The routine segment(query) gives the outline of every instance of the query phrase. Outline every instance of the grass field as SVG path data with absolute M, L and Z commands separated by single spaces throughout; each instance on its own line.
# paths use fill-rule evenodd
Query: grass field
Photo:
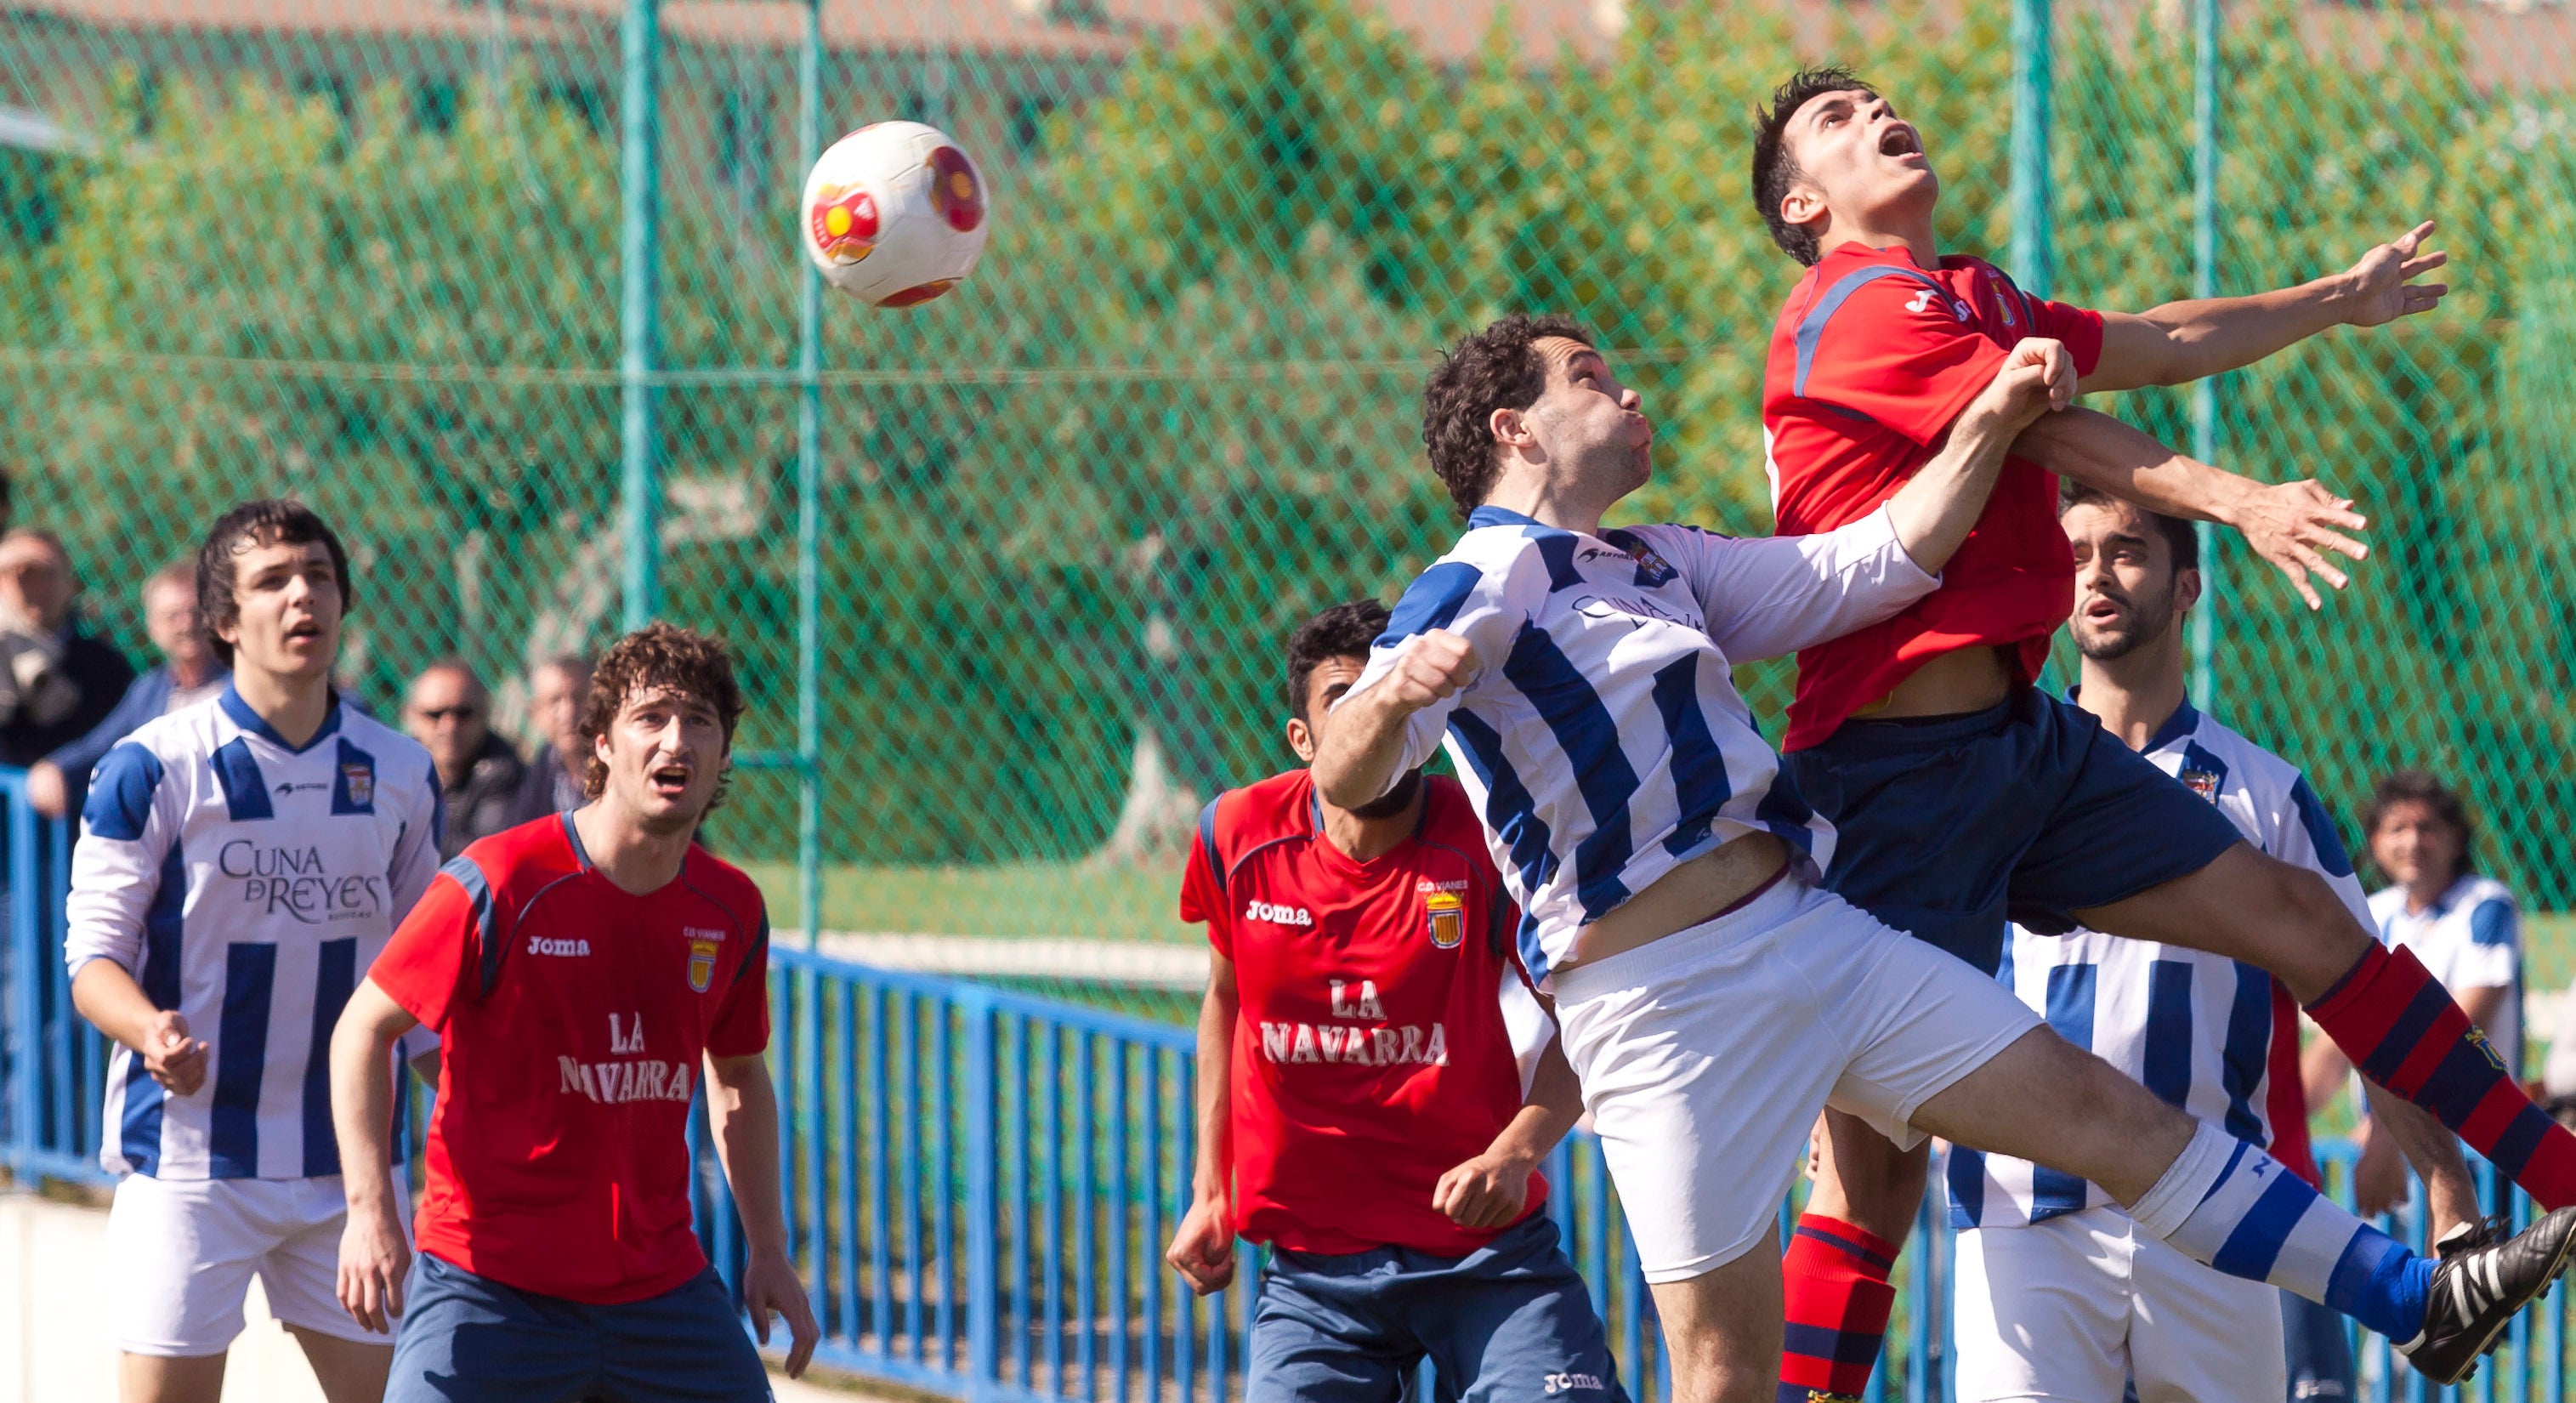
M 1029 863 L 978 867 L 826 866 L 823 875 L 824 930 L 1178 942 L 1195 942 L 1200 932 L 1177 919 L 1177 868 L 1070 864 Z M 2534 994 L 2562 992 L 2576 976 L 2576 913 L 2536 913 L 2525 916 L 2525 986 Z M 1035 993 L 1168 1018 L 1185 1015 L 1192 1002 L 1162 993 L 1105 985 L 1080 969 L 1067 968 L 1062 979 L 1005 981 Z M 775 926 L 803 927 L 792 863 L 745 863 L 765 894 Z M 2542 1040 L 2556 1030 L 2526 1026 L 2527 1035 Z
M 976 867 L 896 867 L 833 865 L 823 869 L 823 930 L 1180 941 L 1199 940 L 1198 930 L 1177 920 L 1178 868 L 1030 863 Z M 803 927 L 793 863 L 745 863 L 745 869 L 759 882 L 776 927 Z

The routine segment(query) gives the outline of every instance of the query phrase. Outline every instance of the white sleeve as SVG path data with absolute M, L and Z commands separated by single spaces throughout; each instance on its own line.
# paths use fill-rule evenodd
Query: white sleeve
M 80 839 L 73 847 L 70 891 L 66 899 L 65 959 L 73 974 L 92 959 L 110 959 L 141 980 L 146 947 L 146 920 L 164 881 L 164 865 L 176 839 L 180 805 L 174 786 L 166 783 L 162 760 L 144 746 L 128 740 L 113 747 L 96 766 L 83 810 Z
M 1706 619 L 1709 637 L 1732 663 L 1784 656 L 1885 619 L 1936 589 L 1940 577 L 1924 572 L 1901 545 L 1885 506 L 1869 515 L 1832 531 L 1812 535 L 1733 538 L 1685 527 L 1655 529 L 1651 538 L 1659 551 L 1669 544 L 1681 558 L 1672 561 L 1682 572 Z
M 2454 990 L 2465 988 L 2508 987 L 2517 982 L 2519 961 L 2519 910 L 2512 897 L 2498 895 L 2484 898 L 2471 909 L 2468 918 L 2469 941 L 2448 972 Z
M 387 876 L 391 903 L 390 919 L 397 927 L 425 891 L 441 866 L 439 847 L 444 822 L 443 795 L 433 766 L 429 769 L 423 795 L 405 813 Z
M 2296 776 L 2286 802 L 2263 816 L 2271 830 L 2263 846 L 2268 855 L 2322 875 L 2365 931 L 2380 939 L 2381 931 L 2334 823 L 2303 775 Z
M 1491 568 L 1455 556 L 1436 563 L 1409 586 L 1393 610 L 1386 632 L 1374 642 L 1367 667 L 1337 707 L 1381 680 L 1395 665 L 1403 642 L 1430 629 L 1445 629 L 1466 637 L 1473 649 L 1473 675 L 1456 693 L 1408 716 L 1399 775 L 1427 762 L 1440 747 L 1451 716 L 1480 680 L 1500 667 L 1546 589 L 1545 565 L 1535 550 L 1523 548 Z

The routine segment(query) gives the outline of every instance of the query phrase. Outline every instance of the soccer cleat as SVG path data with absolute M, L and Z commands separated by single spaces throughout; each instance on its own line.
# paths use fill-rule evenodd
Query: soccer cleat
M 2515 1236 L 2501 1241 L 2502 1220 L 2456 1227 L 2437 1245 L 2438 1261 L 2428 1289 L 2425 1322 L 2416 1339 L 2397 1346 L 2418 1372 L 2443 1385 L 2466 1379 L 2516 1313 L 2547 1290 L 2567 1264 L 2571 1249 L 2576 1247 L 2576 1206 L 2552 1211 Z

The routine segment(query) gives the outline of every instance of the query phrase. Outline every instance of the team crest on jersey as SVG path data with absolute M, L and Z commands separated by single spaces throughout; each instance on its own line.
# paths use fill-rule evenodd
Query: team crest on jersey
M 340 767 L 344 787 L 349 803 L 354 806 L 365 807 L 371 804 L 373 779 L 372 765 L 362 762 L 343 762 Z
M 2185 768 L 2179 772 L 2178 779 L 2196 794 L 2214 804 L 2218 802 L 2219 776 L 2209 771 L 2196 768 Z
M 689 942 L 688 981 L 693 991 L 704 994 L 710 987 L 723 935 L 722 930 L 684 927 L 683 932 Z
M 1464 899 L 1454 892 L 1435 891 L 1425 897 L 1429 938 L 1435 948 L 1446 950 L 1456 948 L 1462 943 L 1464 926 Z

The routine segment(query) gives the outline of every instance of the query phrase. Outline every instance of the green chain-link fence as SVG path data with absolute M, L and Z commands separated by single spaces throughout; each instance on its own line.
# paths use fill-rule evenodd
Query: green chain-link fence
M 2205 687 L 2228 718 L 2307 763 L 2347 829 L 2373 774 L 2409 762 L 2458 776 L 2488 827 L 2483 856 L 2542 912 L 2576 898 L 2566 569 L 2576 471 L 2576 27 L 2564 2 L 2534 8 L 2161 3 L 1685 4 L 1622 0 L 828 0 L 814 28 L 820 132 L 903 115 L 947 125 L 986 163 L 996 228 L 981 271 L 956 295 L 907 314 L 821 307 L 814 455 L 803 458 L 796 198 L 808 9 L 799 3 L 667 3 L 647 28 L 624 0 L 14 0 L 0 9 L 0 452 L 16 483 L 16 520 L 65 532 L 101 628 L 142 654 L 135 585 L 232 499 L 292 491 L 336 517 L 358 550 L 360 612 L 348 679 L 382 712 L 426 659 L 458 651 L 498 682 L 506 722 L 532 659 L 611 638 L 627 614 L 630 423 L 649 427 L 660 613 L 725 632 L 747 661 L 756 709 L 741 743 L 780 763 L 745 773 L 714 840 L 761 869 L 781 925 L 798 925 L 799 486 L 812 488 L 820 925 L 832 931 L 1064 938 L 1004 959 L 934 941 L 869 947 L 1031 979 L 1080 977 L 1130 1005 L 1178 1011 L 1192 949 L 1171 908 L 1190 819 L 1208 794 L 1284 766 L 1278 660 L 1287 630 L 1322 603 L 1396 591 L 1456 529 L 1419 455 L 1417 391 L 1432 351 L 1502 309 L 1570 310 L 1594 325 L 1659 417 L 1658 479 L 1636 510 L 1767 531 L 1756 391 L 1771 317 L 1799 270 L 1770 248 L 1744 191 L 1746 111 L 1798 58 L 1848 58 L 1924 126 L 1947 184 L 1940 235 L 2072 300 L 2120 308 L 2313 277 L 2429 215 L 2454 257 L 2450 303 L 2393 331 L 2330 335 L 2211 388 L 2122 396 L 2117 412 L 2261 478 L 2316 474 L 2361 499 L 2377 555 L 2316 615 L 2232 540 L 2218 544 Z M 657 229 L 637 243 L 620 162 L 640 52 L 657 55 Z M 658 342 L 639 344 L 621 249 L 650 247 Z M 2016 114 L 2048 153 L 2012 194 Z M 1747 669 L 1757 708 L 1776 719 L 1787 673 Z

